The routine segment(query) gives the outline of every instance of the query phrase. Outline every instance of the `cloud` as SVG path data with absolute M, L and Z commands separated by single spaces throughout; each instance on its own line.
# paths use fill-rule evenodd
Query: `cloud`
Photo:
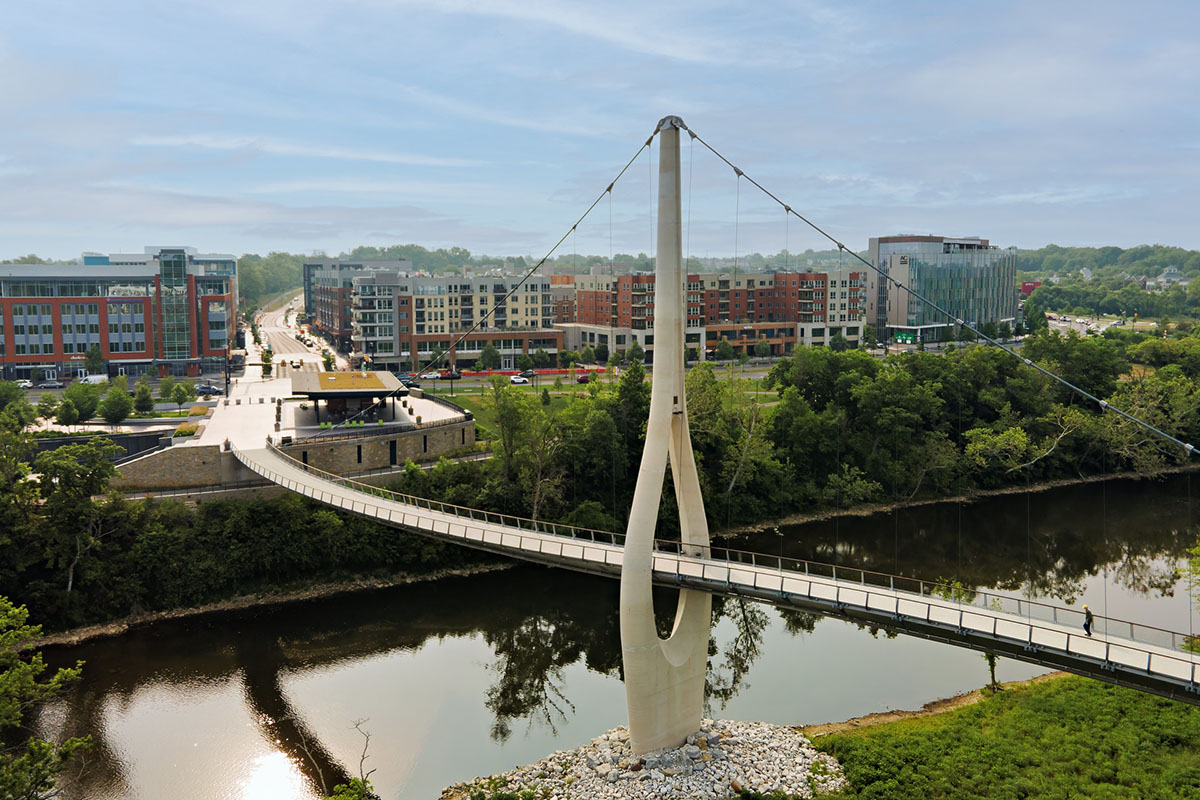
M 245 135 L 215 134 L 141 135 L 131 138 L 130 143 L 136 146 L 182 148 L 225 151 L 251 151 L 276 156 L 361 161 L 418 166 L 441 167 L 468 167 L 479 166 L 482 162 L 474 160 L 418 155 L 331 146 L 307 145 L 268 138 Z

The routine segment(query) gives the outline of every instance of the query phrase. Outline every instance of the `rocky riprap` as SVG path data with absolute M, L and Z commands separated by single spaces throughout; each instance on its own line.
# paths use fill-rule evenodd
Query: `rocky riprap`
M 557 751 L 537 763 L 494 776 L 451 787 L 443 793 L 443 798 L 487 797 L 500 792 L 519 794 L 531 791 L 533 798 L 614 798 L 622 800 L 637 798 L 696 798 L 700 800 L 725 800 L 745 789 L 765 794 L 773 792 L 809 797 L 840 790 L 845 784 L 839 764 L 830 756 L 817 752 L 806 737 L 792 729 L 768 723 L 702 720 L 702 730 L 690 736 L 682 747 L 657 751 L 634 757 L 629 746 L 627 728 L 616 728 L 571 751 Z

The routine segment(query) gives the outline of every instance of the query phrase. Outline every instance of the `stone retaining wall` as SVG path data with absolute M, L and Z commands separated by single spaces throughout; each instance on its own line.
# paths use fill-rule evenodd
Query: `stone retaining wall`
M 355 472 L 403 465 L 408 458 L 415 462 L 435 461 L 442 456 L 454 453 L 465 447 L 473 447 L 475 442 L 475 427 L 473 419 L 407 431 L 323 441 L 318 438 L 292 443 L 280 449 L 290 457 L 319 469 L 339 475 Z
M 323 441 L 316 439 L 298 442 L 281 448 L 288 456 L 327 472 L 343 474 L 403 465 L 408 458 L 416 462 L 435 461 L 443 455 L 448 455 L 475 444 L 474 420 L 463 421 L 414 430 Z M 112 482 L 113 487 L 127 492 L 232 484 L 261 477 L 243 466 L 231 452 L 223 452 L 218 445 L 173 446 L 119 465 L 119 477 Z

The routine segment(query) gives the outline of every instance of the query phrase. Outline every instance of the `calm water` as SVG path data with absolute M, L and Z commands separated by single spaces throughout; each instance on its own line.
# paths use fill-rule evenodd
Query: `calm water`
M 85 659 L 84 679 L 65 700 L 44 710 L 45 732 L 91 733 L 97 743 L 83 777 L 70 785 L 69 797 L 122 799 L 312 798 L 357 771 L 367 732 L 370 736 L 366 769 L 384 798 L 434 798 L 449 784 L 537 760 L 556 749 L 571 748 L 625 721 L 615 581 L 542 568 L 520 567 L 504 572 L 158 626 L 114 640 L 46 652 L 54 665 Z M 1087 603 L 1100 613 L 1186 631 L 1191 624 L 1187 591 L 1174 568 L 1188 542 L 1193 509 L 1186 477 L 1160 482 L 1120 482 L 811 524 L 740 539 L 737 547 L 930 578 L 957 579 L 968 585 Z M 930 700 L 978 687 L 987 680 L 986 665 L 978 653 L 912 638 L 878 635 L 844 622 L 731 601 L 721 602 L 710 688 L 712 715 L 795 724 L 836 720 L 891 708 L 915 708 Z M 1003 660 L 997 674 L 1003 680 L 1030 677 L 1042 669 Z M 673 607 L 664 593 L 659 608 Z

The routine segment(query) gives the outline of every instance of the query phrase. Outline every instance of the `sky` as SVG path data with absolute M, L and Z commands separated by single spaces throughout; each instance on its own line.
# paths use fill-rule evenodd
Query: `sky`
M 657 142 L 638 153 L 661 117 L 673 113 L 741 170 L 853 249 L 864 249 L 870 236 L 906 233 L 983 236 L 1000 246 L 1171 244 L 1200 250 L 1200 37 L 1200 5 L 1193 2 L 753 2 L 560 3 L 537 0 L 366 0 L 311 2 L 268 0 L 75 1 L 5 3 L 0 24 L 0 257 L 77 258 L 83 251 L 140 252 L 147 245 L 192 245 L 202 252 L 339 254 L 356 246 L 406 243 L 539 258 L 569 233 L 559 252 L 653 254 Z M 829 246 L 709 152 L 685 138 L 682 155 L 685 254 L 722 257 Z M 604 190 L 634 154 L 637 158 L 608 196 Z M 572 233 L 572 225 L 598 197 L 597 207 Z

